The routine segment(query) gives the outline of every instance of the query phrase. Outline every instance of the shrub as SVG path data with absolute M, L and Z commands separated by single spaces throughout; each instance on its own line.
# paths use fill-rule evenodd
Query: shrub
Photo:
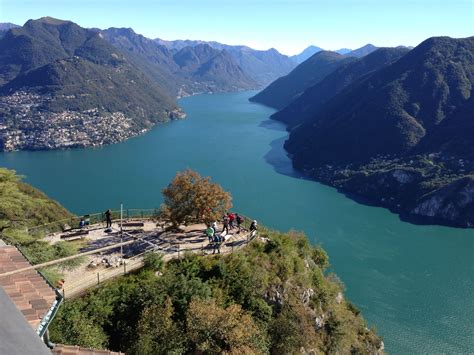
M 148 252 L 144 257 L 144 263 L 145 267 L 151 270 L 155 271 L 159 271 L 163 270 L 164 262 L 162 254 L 155 253 L 153 252 Z

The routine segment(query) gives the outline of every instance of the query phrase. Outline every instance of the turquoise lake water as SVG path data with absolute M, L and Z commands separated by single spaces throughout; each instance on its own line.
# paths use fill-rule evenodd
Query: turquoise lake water
M 99 212 L 109 208 L 117 209 L 121 201 L 126 208 L 155 208 L 162 203 L 161 191 L 178 171 L 189 167 L 211 177 L 232 193 L 235 209 L 255 218 L 261 223 L 282 230 L 296 229 L 305 231 L 313 243 L 320 243 L 328 251 L 333 269 L 347 286 L 346 296 L 362 310 L 364 316 L 383 338 L 388 352 L 395 354 L 430 353 L 466 353 L 474 351 L 474 231 L 436 226 L 419 226 L 400 221 L 398 216 L 384 209 L 358 204 L 332 188 L 300 178 L 292 169 L 282 145 L 287 134 L 282 125 L 267 119 L 274 110 L 248 101 L 253 92 L 203 95 L 181 99 L 180 104 L 188 115 L 187 119 L 160 126 L 145 135 L 118 144 L 95 149 L 57 151 L 0 153 L 0 166 L 11 168 L 26 176 L 26 181 L 41 189 L 75 213 Z

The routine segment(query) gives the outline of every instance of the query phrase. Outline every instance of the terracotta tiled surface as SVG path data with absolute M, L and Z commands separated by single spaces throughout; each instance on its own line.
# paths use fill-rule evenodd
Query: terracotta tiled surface
M 0 285 L 16 306 L 23 314 L 31 326 L 36 330 L 41 320 L 50 308 L 56 297 L 55 292 L 35 270 L 32 270 L 15 274 L 8 276 L 0 276 Z M 11 271 L 30 266 L 29 262 L 25 258 L 14 246 L 2 246 L 0 249 L 0 274 Z
M 57 344 L 52 351 L 52 354 L 54 355 L 58 354 L 63 355 L 123 355 L 123 353 L 116 352 L 112 352 L 107 350 L 99 350 L 84 348 L 77 346 L 76 346 Z

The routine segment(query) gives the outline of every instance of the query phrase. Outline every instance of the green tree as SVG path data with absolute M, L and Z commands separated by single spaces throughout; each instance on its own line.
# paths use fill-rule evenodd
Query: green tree
M 191 346 L 193 350 L 199 353 L 251 354 L 267 352 L 267 341 L 262 331 L 257 327 L 249 314 L 243 311 L 240 305 L 234 304 L 224 309 L 215 304 L 213 300 L 205 300 L 193 299 L 189 306 L 186 319 L 187 331 Z
M 72 344 L 81 346 L 101 349 L 107 347 L 108 339 L 101 325 L 96 322 L 85 313 L 81 308 L 79 303 L 73 303 L 67 302 L 62 306 L 61 310 L 55 318 L 54 322 L 50 328 L 51 336 L 54 342 L 66 344 Z
M 172 223 L 175 228 L 182 224 L 198 223 L 205 222 L 207 223 L 220 218 L 224 213 L 232 207 L 231 199 L 231 195 L 227 192 L 219 185 L 211 182 L 209 177 L 202 177 L 196 172 L 189 169 L 183 172 L 178 172 L 170 184 L 162 191 L 164 196 L 164 203 L 162 207 L 162 213 L 163 217 Z
M 157 304 L 148 307 L 142 312 L 138 327 L 138 340 L 131 350 L 132 353 L 139 354 L 180 354 L 184 352 L 186 348 L 186 337 L 178 327 L 172 318 L 174 311 L 171 299 L 167 298 L 163 305 Z

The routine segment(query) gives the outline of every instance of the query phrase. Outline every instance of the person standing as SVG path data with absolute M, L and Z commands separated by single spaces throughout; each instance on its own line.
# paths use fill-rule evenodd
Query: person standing
M 214 237 L 213 242 L 214 240 L 213 249 L 213 253 L 214 255 L 217 249 L 218 254 L 222 253 L 220 251 L 222 240 L 223 237 L 221 235 L 215 234 Z
M 235 217 L 238 229 L 238 232 L 239 234 L 242 228 L 241 226 L 244 221 L 242 216 L 237 213 L 236 212 L 236 216 Z
M 218 228 L 217 221 L 214 221 L 211 226 L 211 227 L 214 231 L 214 233 L 217 233 L 218 232 Z
M 254 219 L 250 226 L 250 232 L 253 232 L 257 230 L 257 221 L 255 220 Z
M 231 230 L 234 228 L 235 215 L 233 213 L 229 212 L 228 214 L 229 222 L 229 226 Z
M 206 230 L 206 234 L 208 238 L 210 244 L 211 242 L 212 244 L 214 236 L 215 232 L 213 228 L 212 229 L 211 225 L 208 225 Z
M 112 226 L 112 214 L 110 209 L 109 209 L 105 212 L 106 222 L 106 228 L 111 228 Z
M 225 230 L 227 235 L 229 232 L 229 219 L 228 215 L 225 215 L 223 219 L 223 228 L 221 232 L 222 234 Z

